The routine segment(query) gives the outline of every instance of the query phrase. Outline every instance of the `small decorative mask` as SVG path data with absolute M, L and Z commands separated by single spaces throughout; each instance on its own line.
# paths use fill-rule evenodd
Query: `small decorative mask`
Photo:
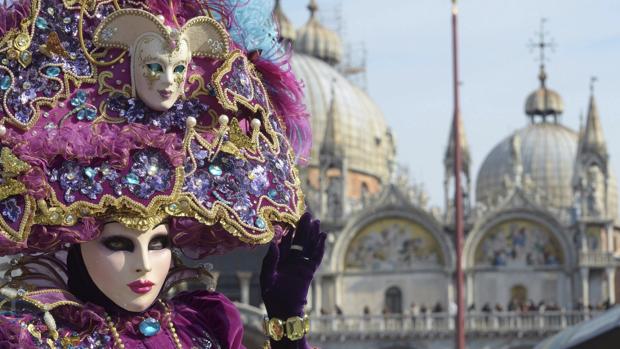
M 157 111 L 166 111 L 175 103 L 182 94 L 189 64 L 193 56 L 207 57 L 217 59 L 224 59 L 229 50 L 229 37 L 224 28 L 216 21 L 206 16 L 196 17 L 189 21 L 180 29 L 171 28 L 165 25 L 162 19 L 142 10 L 134 9 L 123 9 L 115 12 L 108 16 L 96 29 L 93 42 L 98 46 L 106 48 L 119 48 L 128 50 L 131 57 L 131 67 L 132 89 L 134 97 L 138 97 L 150 108 Z

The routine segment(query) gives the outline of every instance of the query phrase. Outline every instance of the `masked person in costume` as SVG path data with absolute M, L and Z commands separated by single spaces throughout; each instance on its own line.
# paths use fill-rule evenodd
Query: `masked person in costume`
M 326 235 L 304 210 L 296 164 L 309 150 L 309 128 L 299 85 L 291 73 L 286 52 L 277 46 L 269 1 L 205 0 L 199 1 L 161 0 L 30 0 L 0 8 L 0 255 L 13 256 L 1 286 L 0 348 L 242 348 L 243 327 L 238 311 L 225 296 L 208 290 L 174 293 L 180 281 L 208 277 L 208 270 L 183 266 L 182 259 L 199 259 L 240 247 L 270 244 L 261 273 L 262 296 L 268 312 L 268 346 L 275 348 L 309 348 L 305 338 L 309 325 L 303 311 L 310 282 L 322 258 Z

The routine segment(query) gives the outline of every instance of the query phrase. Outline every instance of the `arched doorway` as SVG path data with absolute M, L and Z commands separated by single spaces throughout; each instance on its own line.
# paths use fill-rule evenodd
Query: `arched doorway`
M 525 303 L 528 299 L 528 293 L 527 288 L 523 285 L 520 284 L 513 286 L 510 291 L 510 300 L 516 302 L 517 306 L 518 305 L 526 304 Z
M 393 286 L 386 290 L 385 295 L 385 308 L 388 313 L 394 314 L 398 314 L 402 313 L 402 293 L 399 287 Z

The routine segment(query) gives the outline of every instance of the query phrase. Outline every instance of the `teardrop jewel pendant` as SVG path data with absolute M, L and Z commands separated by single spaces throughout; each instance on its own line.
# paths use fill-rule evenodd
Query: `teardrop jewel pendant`
M 161 327 L 159 321 L 153 318 L 149 317 L 142 321 L 139 325 L 139 330 L 144 336 L 149 337 L 156 335 L 160 331 Z

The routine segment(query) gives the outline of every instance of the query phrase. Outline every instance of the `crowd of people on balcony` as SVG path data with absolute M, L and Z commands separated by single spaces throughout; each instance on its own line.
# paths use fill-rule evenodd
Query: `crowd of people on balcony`
M 505 307 L 498 303 L 493 304 L 487 301 L 480 308 L 474 303 L 470 304 L 467 309 L 468 313 L 477 314 L 501 314 L 508 313 L 529 314 L 551 312 L 557 312 L 567 310 L 555 302 L 550 302 L 542 301 L 536 302 L 532 300 L 524 301 L 518 301 L 514 298 Z M 433 306 L 428 306 L 423 303 L 419 305 L 413 301 L 408 309 L 404 310 L 396 309 L 391 309 L 388 307 L 383 307 L 380 314 L 373 314 L 367 304 L 362 309 L 361 315 L 366 316 L 381 315 L 385 316 L 404 315 L 416 317 L 422 317 L 434 314 L 441 314 L 448 313 L 455 316 L 457 309 L 456 303 L 452 302 L 446 306 L 440 302 L 436 302 Z M 615 306 L 608 300 L 606 300 L 594 305 L 590 304 L 586 306 L 580 301 L 576 302 L 572 310 L 577 311 L 603 311 Z M 343 316 L 345 315 L 340 306 L 335 305 L 332 311 L 325 308 L 320 308 L 320 315 L 325 316 Z M 359 315 L 361 314 L 346 314 L 349 315 Z

